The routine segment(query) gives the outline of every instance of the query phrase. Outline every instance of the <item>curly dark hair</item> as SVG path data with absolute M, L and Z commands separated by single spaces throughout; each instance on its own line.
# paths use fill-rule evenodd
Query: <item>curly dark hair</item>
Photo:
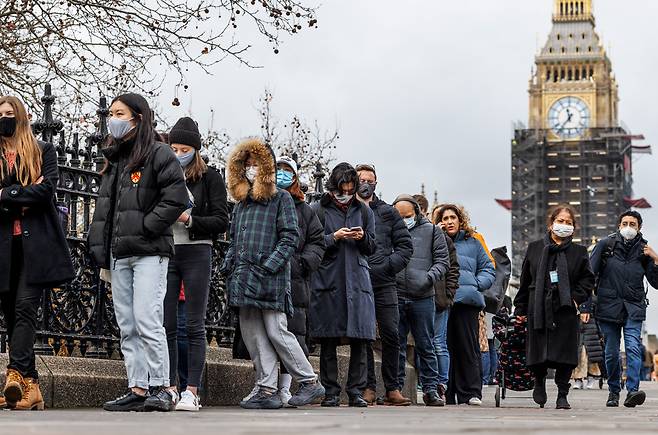
M 324 187 L 330 192 L 334 192 L 339 190 L 340 185 L 347 183 L 353 183 L 355 191 L 359 183 L 358 175 L 355 169 L 351 164 L 344 162 L 338 164 L 333 168 L 329 177 Z
M 619 216 L 618 223 L 618 225 L 620 225 L 623 218 L 628 216 L 630 217 L 634 217 L 638 222 L 638 226 L 642 228 L 643 220 L 641 215 L 639 212 L 632 210 L 627 210 Z

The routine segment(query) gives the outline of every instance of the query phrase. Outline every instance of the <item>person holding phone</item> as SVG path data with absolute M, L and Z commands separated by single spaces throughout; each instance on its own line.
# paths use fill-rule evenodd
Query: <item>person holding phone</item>
M 639 389 L 643 356 L 641 348 L 642 343 L 641 338 L 642 324 L 646 318 L 647 298 L 644 285 L 645 276 L 652 287 L 658 288 L 658 254 L 648 244 L 641 232 L 643 223 L 642 216 L 636 211 L 629 210 L 620 215 L 616 232 L 598 242 L 591 254 L 591 262 L 592 268 L 598 279 L 597 298 L 595 317 L 605 338 L 605 360 L 608 377 L 609 395 L 606 406 L 611 407 L 619 406 L 620 383 L 621 371 L 619 363 L 619 353 L 622 330 L 624 339 L 627 364 L 627 395 L 623 406 L 632 407 L 642 405 L 646 398 L 645 392 Z
M 576 223 L 576 212 L 569 204 L 555 206 L 550 212 L 547 223 L 547 232 L 544 238 L 530 243 L 522 267 L 519 290 L 514 301 L 516 315 L 527 320 L 527 365 L 534 374 L 535 384 L 533 395 L 533 400 L 543 408 L 547 401 L 546 384 L 547 373 L 549 368 L 555 369 L 555 380 L 558 390 L 556 409 L 571 409 L 568 399 L 571 374 L 578 364 L 579 337 L 580 321 L 577 307 L 588 300 L 594 286 L 594 276 L 591 269 L 586 247 L 575 243 L 572 240 Z
M 319 269 L 312 274 L 309 317 L 311 338 L 318 339 L 321 345 L 320 361 L 321 381 L 327 392 L 321 406 L 330 407 L 339 407 L 341 387 L 338 381 L 338 369 L 336 347 L 342 344 L 350 344 L 350 361 L 347 386 L 350 407 L 368 407 L 362 396 L 367 380 L 367 345 L 375 339 L 375 304 L 369 269 L 368 257 L 375 253 L 375 217 L 370 207 L 355 199 L 359 175 L 349 163 L 340 163 L 332 171 L 326 185 L 328 191 L 313 206 L 323 226 L 326 249 Z

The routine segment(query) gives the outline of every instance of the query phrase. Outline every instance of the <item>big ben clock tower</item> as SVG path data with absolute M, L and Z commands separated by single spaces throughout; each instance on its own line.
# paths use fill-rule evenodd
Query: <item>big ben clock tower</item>
M 528 243 L 541 237 L 547 230 L 546 217 L 549 207 L 562 203 L 571 204 L 578 211 L 575 241 L 589 245 L 592 241 L 614 231 L 617 215 L 630 206 L 639 206 L 632 199 L 632 136 L 619 125 L 618 110 L 618 86 L 612 70 L 612 64 L 596 31 L 592 1 L 553 0 L 554 5 L 552 29 L 544 46 L 535 58 L 535 67 L 529 83 L 529 126 L 518 125 L 512 143 L 512 229 L 514 274 L 518 275 Z

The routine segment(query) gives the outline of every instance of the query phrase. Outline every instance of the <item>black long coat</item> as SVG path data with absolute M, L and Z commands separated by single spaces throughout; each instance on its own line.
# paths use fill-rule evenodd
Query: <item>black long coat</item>
M 534 330 L 535 283 L 537 271 L 544 246 L 544 241 L 540 240 L 531 243 L 528 247 L 523 264 L 520 281 L 520 287 L 514 302 L 516 309 L 514 314 L 528 317 L 527 354 L 527 366 L 546 364 L 550 367 L 559 364 L 569 365 L 574 367 L 578 365 L 579 336 L 580 322 L 576 306 L 564 307 L 559 307 L 559 303 L 554 302 L 554 315 L 555 329 Z M 573 243 L 570 247 L 565 250 L 569 274 L 569 281 L 572 299 L 579 305 L 587 301 L 591 294 L 594 286 L 594 276 L 590 266 L 587 250 L 584 246 Z
M 0 292 L 8 291 L 10 286 L 11 248 L 14 220 L 19 216 L 21 220 L 22 237 L 26 282 L 30 285 L 39 285 L 45 288 L 57 286 L 71 280 L 75 276 L 67 243 L 56 209 L 54 200 L 58 182 L 57 156 L 53 144 L 40 142 L 39 145 L 42 149 L 42 164 L 41 173 L 44 179 L 39 185 L 21 186 L 14 175 L 7 175 L 0 183 L 2 190 L 0 197 L 0 256 Z
M 291 260 L 291 287 L 294 312 L 288 319 L 288 330 L 298 336 L 307 336 L 307 314 L 310 298 L 310 275 L 317 270 L 322 260 L 325 251 L 324 230 L 316 214 L 307 203 L 295 198 L 295 206 L 297 214 L 299 230 L 299 239 L 298 246 Z

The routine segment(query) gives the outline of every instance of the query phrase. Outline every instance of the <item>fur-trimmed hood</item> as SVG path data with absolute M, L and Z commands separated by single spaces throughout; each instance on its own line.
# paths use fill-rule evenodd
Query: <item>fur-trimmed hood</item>
M 272 198 L 277 192 L 276 181 L 276 166 L 274 156 L 270 148 L 259 139 L 253 138 L 240 142 L 230 154 L 228 158 L 227 169 L 227 187 L 230 194 L 236 201 L 244 201 L 250 193 L 253 200 L 260 201 L 266 201 Z M 245 163 L 249 155 L 252 155 L 258 163 L 259 170 L 253 185 L 247 180 Z

